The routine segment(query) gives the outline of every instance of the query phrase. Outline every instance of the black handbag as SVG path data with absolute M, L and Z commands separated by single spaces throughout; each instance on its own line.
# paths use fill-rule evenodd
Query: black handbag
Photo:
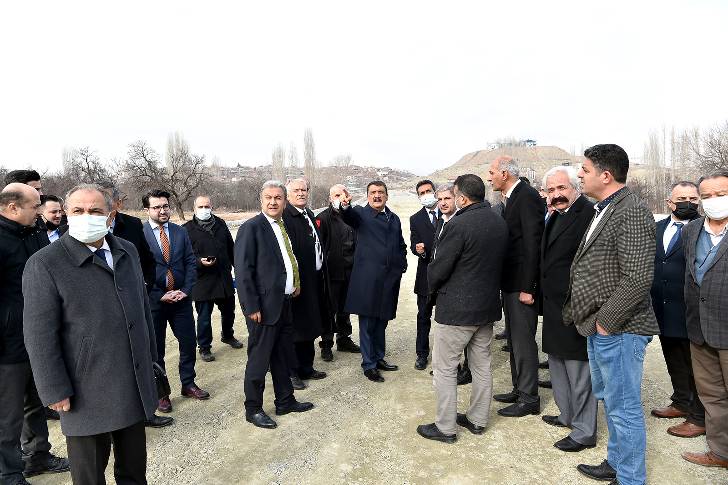
M 160 399 L 164 397 L 168 397 L 171 393 L 171 389 L 167 375 L 164 369 L 158 364 L 154 361 L 153 366 L 154 376 L 157 389 L 158 399 Z

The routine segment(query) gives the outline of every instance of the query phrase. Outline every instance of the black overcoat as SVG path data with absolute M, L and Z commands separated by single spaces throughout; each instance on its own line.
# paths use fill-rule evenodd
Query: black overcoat
M 502 278 L 502 292 L 524 292 L 536 295 L 538 288 L 541 238 L 543 234 L 545 209 L 540 195 L 533 187 L 521 181 L 514 188 L 504 208 L 504 218 L 508 227 L 508 243 Z
M 431 223 L 430 215 L 427 208 L 424 207 L 410 217 L 410 250 L 418 259 L 417 269 L 414 290 L 415 294 L 426 296 L 429 292 L 427 277 L 427 268 L 431 257 L 435 236 L 435 226 Z M 420 255 L 415 248 L 417 243 L 423 243 L 425 248 L 424 254 Z M 439 210 L 435 211 L 439 216 Z
M 197 275 L 197 280 L 189 297 L 194 301 L 204 301 L 230 297 L 234 295 L 233 281 L 231 272 L 234 262 L 234 243 L 230 232 L 225 221 L 217 216 L 212 215 L 215 221 L 210 232 L 203 228 L 195 218 L 187 222 L 182 226 L 187 230 L 197 261 L 196 271 Z M 200 260 L 207 257 L 216 257 L 215 264 L 211 266 L 203 266 Z

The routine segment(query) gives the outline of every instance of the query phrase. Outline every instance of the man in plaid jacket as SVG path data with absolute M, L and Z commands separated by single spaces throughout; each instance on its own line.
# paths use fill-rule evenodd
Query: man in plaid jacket
M 578 174 L 582 184 L 583 193 L 597 200 L 594 217 L 578 249 L 571 267 L 569 291 L 564 307 L 564 323 L 576 325 L 578 332 L 587 338 L 592 385 L 595 397 L 604 402 L 609 433 L 607 459 L 597 466 L 579 465 L 578 470 L 589 477 L 623 485 L 644 484 L 646 480 L 645 452 L 646 444 L 645 422 L 641 402 L 641 383 L 646 345 L 659 330 L 650 299 L 650 290 L 654 273 L 655 237 L 655 224 L 653 216 L 642 200 L 625 186 L 629 163 L 627 153 L 616 144 L 595 145 L 584 152 L 585 160 Z

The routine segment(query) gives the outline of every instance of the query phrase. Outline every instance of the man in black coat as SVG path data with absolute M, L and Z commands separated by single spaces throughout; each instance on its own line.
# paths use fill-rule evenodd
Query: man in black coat
M 544 225 L 544 204 L 537 190 L 518 178 L 519 167 L 511 157 L 503 156 L 494 160 L 488 171 L 488 179 L 494 190 L 504 194 L 504 216 L 508 229 L 508 241 L 501 286 L 510 353 L 510 359 L 513 390 L 509 393 L 494 395 L 495 400 L 512 404 L 497 411 L 501 416 L 518 417 L 540 413 L 540 399 L 538 393 L 538 350 L 535 339 L 538 314 L 535 302 L 539 277 L 540 249 Z
M 671 212 L 670 216 L 656 223 L 656 234 L 655 273 L 651 293 L 652 304 L 660 329 L 660 342 L 673 389 L 671 404 L 666 407 L 652 410 L 651 414 L 659 418 L 687 418 L 684 422 L 666 429 L 669 434 L 681 437 L 694 437 L 705 434 L 705 411 L 697 391 L 693 371 L 685 316 L 686 312 L 684 293 L 686 264 L 683 248 L 682 231 L 688 223 L 698 217 L 698 203 L 700 199 L 697 186 L 691 182 L 684 181 L 673 184 L 667 204 Z
M 0 323 L 0 380 L 3 390 L 0 395 L 0 483 L 24 483 L 23 471 L 29 476 L 48 471 L 67 471 L 69 467 L 67 460 L 56 457 L 49 453 L 48 429 L 43 405 L 38 395 L 24 341 L 23 326 L 23 310 L 22 273 L 30 256 L 49 243 L 35 224 L 40 200 L 38 192 L 29 186 L 18 182 L 7 185 L 0 194 Z
M 301 282 L 300 295 L 292 303 L 294 333 L 294 353 L 291 357 L 291 378 L 295 388 L 305 387 L 303 380 L 312 379 L 324 379 L 327 373 L 316 370 L 313 366 L 315 351 L 314 340 L 323 333 L 323 327 L 331 328 L 326 291 L 326 269 L 320 235 L 314 221 L 315 217 L 312 211 L 307 207 L 309 191 L 308 182 L 303 179 L 296 179 L 289 182 L 287 186 L 288 202 L 283 213 L 283 218 L 291 240 L 294 254 L 298 262 Z
M 568 290 L 571 264 L 584 234 L 588 229 L 594 214 L 593 205 L 579 193 L 579 182 L 574 167 L 556 166 L 545 173 L 543 185 L 554 209 L 548 220 L 541 246 L 540 291 L 543 312 L 542 349 L 548 356 L 554 398 L 560 412 L 558 416 L 543 415 L 542 419 L 550 425 L 571 428 L 570 434 L 553 445 L 561 451 L 575 452 L 595 446 L 597 429 L 597 402 L 592 392 L 586 337 L 580 336 L 575 327 L 563 325 L 562 310 Z
M 439 238 L 436 249 L 427 271 L 430 292 L 437 295 L 434 336 L 433 367 L 434 384 L 437 396 L 437 410 L 435 423 L 418 426 L 417 431 L 424 438 L 447 442 L 456 441 L 456 425 L 462 426 L 474 434 L 482 434 L 487 424 L 492 390 L 491 357 L 491 343 L 493 335 L 493 323 L 501 319 L 500 284 L 503 259 L 506 250 L 507 230 L 505 222 L 492 211 L 489 203 L 484 201 L 485 187 L 481 178 L 471 173 L 456 178 L 454 191 L 456 204 L 459 208 L 456 214 L 445 226 Z M 469 410 L 464 414 L 457 413 L 457 369 L 462 352 L 467 346 L 473 383 Z
M 269 181 L 264 183 L 261 192 L 261 213 L 244 223 L 238 230 L 235 243 L 235 268 L 237 291 L 248 329 L 248 355 L 244 384 L 246 420 L 261 428 L 274 428 L 278 425 L 263 410 L 263 397 L 266 373 L 270 370 L 274 387 L 276 416 L 293 412 L 303 412 L 313 408 L 311 403 L 296 401 L 289 375 L 288 350 L 292 344 L 293 327 L 291 301 L 300 295 L 300 280 L 299 267 L 292 249 L 292 243 L 282 217 L 286 202 L 286 187 L 279 181 Z
M 333 360 L 333 352 L 334 332 L 336 332 L 336 346 L 338 351 L 344 352 L 359 353 L 361 348 L 351 340 L 352 330 L 350 315 L 344 309 L 353 262 L 356 239 L 356 234 L 353 228 L 348 225 L 342 220 L 340 210 L 340 199 L 346 191 L 346 187 L 340 184 L 336 184 L 330 188 L 329 207 L 319 213 L 316 217 L 316 222 L 322 242 L 329 278 L 330 311 L 333 315 L 334 326 L 330 328 L 325 328 L 320 342 L 322 359 L 326 361 Z
M 420 371 L 425 369 L 429 355 L 429 336 L 431 325 L 431 319 L 433 306 L 430 300 L 427 279 L 427 269 L 431 256 L 435 235 L 435 229 L 439 216 L 434 183 L 429 180 L 421 180 L 416 185 L 416 193 L 423 207 L 410 217 L 410 248 L 412 252 L 418 259 L 418 263 L 414 291 L 417 296 L 417 327 L 415 368 Z
M 182 226 L 187 230 L 197 261 L 197 281 L 190 296 L 194 302 L 197 315 L 197 341 L 201 358 L 207 362 L 216 360 L 211 351 L 212 337 L 211 314 L 216 304 L 220 312 L 222 332 L 221 341 L 236 349 L 244 347 L 234 336 L 235 304 L 235 294 L 231 272 L 234 260 L 233 242 L 231 234 L 225 221 L 213 214 L 211 200 L 206 196 L 197 196 L 194 202 L 194 218 Z

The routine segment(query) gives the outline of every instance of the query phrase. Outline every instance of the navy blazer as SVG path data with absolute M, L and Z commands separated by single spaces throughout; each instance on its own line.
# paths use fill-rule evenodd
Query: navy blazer
M 684 298 L 685 276 L 686 267 L 682 236 L 666 255 L 663 243 L 663 236 L 671 218 L 669 217 L 660 221 L 656 225 L 656 244 L 654 277 L 651 292 L 652 304 L 660 329 L 660 335 L 668 337 L 688 339 L 686 323 L 686 308 Z M 682 229 L 684 231 L 688 222 Z
M 410 217 L 410 248 L 413 254 L 418 258 L 418 262 L 414 290 L 415 294 L 426 296 L 429 292 L 427 277 L 427 267 L 431 257 L 435 236 L 435 227 L 431 222 L 429 210 L 424 207 Z M 419 243 L 424 243 L 425 249 L 425 253 L 421 255 L 417 253 L 415 247 Z M 436 212 L 439 217 L 439 209 L 435 208 Z
M 240 226 L 237 232 L 234 248 L 234 262 L 238 297 L 247 321 L 249 315 L 261 311 L 261 324 L 268 325 L 273 325 L 277 323 L 280 317 L 285 297 L 285 288 L 287 275 L 283 258 L 279 244 L 270 222 L 262 212 Z
M 187 231 L 179 225 L 169 222 L 168 227 L 171 249 L 170 259 L 167 263 L 163 257 L 161 250 L 149 222 L 145 221 L 143 225 L 145 238 L 150 248 L 156 264 L 155 280 L 150 292 L 150 303 L 156 304 L 166 292 L 166 281 L 167 269 L 171 268 L 175 284 L 175 290 L 179 289 L 187 295 L 190 296 L 197 279 L 196 266 L 197 261 Z

